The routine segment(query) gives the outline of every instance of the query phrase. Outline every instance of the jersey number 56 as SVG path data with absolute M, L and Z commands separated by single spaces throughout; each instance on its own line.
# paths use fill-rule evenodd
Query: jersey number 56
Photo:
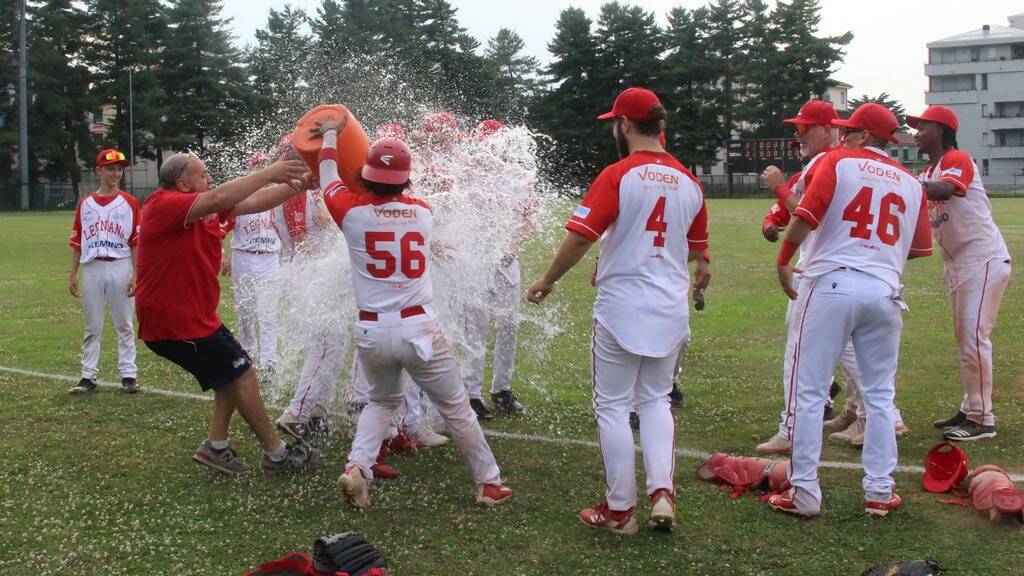
M 380 263 L 368 263 L 366 267 L 369 274 L 375 278 L 382 279 L 391 277 L 399 266 L 403 274 L 410 279 L 418 278 L 424 274 L 426 269 L 426 257 L 422 249 L 426 241 L 420 232 L 406 232 L 399 240 L 400 255 L 398 259 L 392 252 L 378 247 L 379 243 L 395 242 L 395 232 L 365 232 L 365 245 L 367 254 L 375 261 Z

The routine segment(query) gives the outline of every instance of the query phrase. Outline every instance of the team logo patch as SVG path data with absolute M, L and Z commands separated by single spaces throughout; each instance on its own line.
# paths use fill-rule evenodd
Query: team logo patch
M 390 166 L 390 163 L 394 156 L 392 155 L 382 155 L 380 158 L 381 162 L 386 166 Z
M 963 174 L 961 169 L 956 168 L 949 168 L 942 171 L 941 176 L 951 175 L 958 177 L 962 177 Z
M 590 212 L 590 208 L 585 206 L 580 205 L 574 210 L 573 216 L 583 219 L 587 218 Z

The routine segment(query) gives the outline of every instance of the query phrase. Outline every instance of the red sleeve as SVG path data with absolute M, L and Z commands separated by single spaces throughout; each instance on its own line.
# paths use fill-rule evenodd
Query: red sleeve
M 930 256 L 932 253 L 932 242 L 931 223 L 928 214 L 928 198 L 922 187 L 922 199 L 911 247 L 910 250 L 910 255 L 915 256 Z
M 567 230 L 578 233 L 592 241 L 597 241 L 607 228 L 618 217 L 619 187 L 621 176 L 612 167 L 608 167 L 600 173 L 591 185 L 586 195 L 565 226 Z
M 812 230 L 817 228 L 828 209 L 835 194 L 836 182 L 835 160 L 832 153 L 818 162 L 811 173 L 805 176 L 805 183 L 813 173 L 814 177 L 809 183 L 793 215 L 801 218 L 808 222 Z
M 697 214 L 691 224 L 687 234 L 688 246 L 690 250 L 707 250 L 709 246 L 708 227 L 708 218 L 707 214 L 706 203 L 702 195 L 702 200 L 700 208 Z
M 152 233 L 157 234 L 176 229 L 180 230 L 188 227 L 187 216 L 199 198 L 200 193 L 187 193 L 175 191 L 164 191 L 152 196 L 153 202 L 147 202 L 145 209 L 148 214 L 147 226 L 157 229 Z
M 133 247 L 137 246 L 140 229 L 141 216 L 137 199 L 133 196 L 124 191 L 120 191 L 131 208 L 133 217 L 133 229 L 128 240 L 129 246 Z
M 283 213 L 289 235 L 293 238 L 300 235 L 305 235 L 308 231 L 307 227 L 306 208 L 306 192 L 295 196 L 286 201 L 283 205 Z
M 785 228 L 789 223 L 791 215 L 788 210 L 784 207 L 780 201 L 776 201 L 769 210 L 764 219 L 762 225 L 762 229 L 772 226 L 779 228 Z
M 77 205 L 72 228 L 69 239 L 69 246 L 80 251 L 81 245 L 81 235 L 82 231 L 81 224 L 81 206 L 85 198 L 83 198 Z
M 941 171 L 939 177 L 939 182 L 946 182 L 951 184 L 956 188 L 955 195 L 962 197 L 966 195 L 967 189 L 970 183 L 974 178 L 974 163 L 968 154 L 958 150 L 951 150 L 944 155 L 941 160 Z

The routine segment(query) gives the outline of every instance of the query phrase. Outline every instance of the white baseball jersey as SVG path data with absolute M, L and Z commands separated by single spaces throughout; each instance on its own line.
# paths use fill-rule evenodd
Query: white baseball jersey
M 597 297 L 593 315 L 614 337 L 625 350 L 641 356 L 662 357 L 675 351 L 688 336 L 688 255 L 691 250 L 704 250 L 708 248 L 707 215 L 702 189 L 690 172 L 668 153 L 638 151 L 605 169 L 596 179 L 566 225 L 567 229 L 594 241 L 602 239 L 597 271 Z
M 139 210 L 137 200 L 126 192 L 120 190 L 115 194 L 105 196 L 95 193 L 82 200 L 77 207 L 74 224 L 68 243 L 81 252 L 80 262 L 84 264 L 97 258 L 110 259 L 130 258 L 131 248 L 136 245 L 139 231 Z
M 816 232 L 803 243 L 802 263 L 805 277 L 816 277 L 841 267 L 853 268 L 882 279 L 897 292 L 901 289 L 900 280 L 908 255 L 923 256 L 932 254 L 924 191 L 918 181 L 880 149 L 868 147 L 859 149 L 833 151 L 824 157 L 811 175 L 809 185 L 793 215 L 805 219 Z
M 233 234 L 231 242 L 232 249 L 249 252 L 260 253 L 275 253 L 281 251 L 281 242 L 271 209 L 260 213 L 240 215 L 235 218 L 233 225 Z
M 403 195 L 384 198 L 352 191 L 337 176 L 337 152 L 333 145 L 333 139 L 325 138 L 320 164 L 320 172 L 326 205 L 331 216 L 345 236 L 349 251 L 356 304 L 360 310 L 370 312 L 398 312 L 409 307 L 430 305 L 432 301 L 432 287 L 428 272 L 427 254 L 433 230 L 432 214 L 428 205 L 422 200 Z
M 948 290 L 953 290 L 976 274 L 991 259 L 1010 259 L 1007 245 L 992 217 L 992 209 L 975 162 L 967 153 L 956 149 L 950 149 L 938 161 L 928 166 L 920 175 L 921 182 L 947 182 L 956 188 L 955 196 L 948 200 L 929 202 L 929 212 L 935 240 L 939 244 L 945 263 L 945 278 Z

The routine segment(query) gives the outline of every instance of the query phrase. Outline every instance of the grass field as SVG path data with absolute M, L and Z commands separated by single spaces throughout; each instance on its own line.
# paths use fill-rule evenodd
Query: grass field
M 805 522 L 773 513 L 752 496 L 730 501 L 728 493 L 693 478 L 697 459 L 679 458 L 678 528 L 672 536 L 643 532 L 633 539 L 590 530 L 576 520 L 577 509 L 601 501 L 603 486 L 598 450 L 590 445 L 491 438 L 491 444 L 515 499 L 492 511 L 474 506 L 470 476 L 454 446 L 394 459 L 402 478 L 373 486 L 374 505 L 366 514 L 353 512 L 334 488 L 351 435 L 345 429 L 331 439 L 322 467 L 307 476 L 225 478 L 193 464 L 189 457 L 205 433 L 210 406 L 206 401 L 147 393 L 127 397 L 108 387 L 81 399 L 65 395 L 70 382 L 0 371 L 0 574 L 235 574 L 294 550 L 309 550 L 316 536 L 348 530 L 361 531 L 387 553 L 395 575 L 464 574 L 857 574 L 875 563 L 929 557 L 937 559 L 954 574 L 1024 574 L 1024 531 L 989 524 L 964 509 L 940 505 L 921 489 L 918 474 L 898 474 L 897 483 L 906 507 L 883 521 L 871 521 L 862 514 L 859 471 L 823 469 L 824 506 L 820 518 Z M 747 454 L 773 432 L 779 407 L 784 304 L 772 263 L 776 247 L 763 241 L 758 231 L 766 200 L 715 200 L 710 202 L 714 276 L 706 310 L 692 315 L 693 336 L 684 383 L 688 403 L 677 415 L 678 447 Z M 0 215 L 0 366 L 77 377 L 81 326 L 79 302 L 67 295 L 69 213 Z M 959 369 L 938 256 L 908 264 L 906 298 L 913 311 L 906 319 L 896 399 L 912 432 L 900 441 L 901 463 L 918 465 L 939 436 L 929 422 L 955 412 L 960 398 Z M 517 389 L 530 410 L 528 417 L 497 420 L 489 429 L 566 439 L 595 440 L 587 358 L 592 297 L 587 264 L 566 277 L 553 297 L 570 317 L 542 363 L 528 358 L 517 367 L 522 378 L 544 383 Z M 1024 474 L 1024 281 L 1015 271 L 994 336 L 998 439 L 966 447 L 972 464 L 994 463 Z M 145 388 L 199 392 L 190 377 L 139 346 L 140 384 Z M 1024 201 L 997 198 L 994 212 L 1014 255 L 1024 254 Z M 259 448 L 238 418 L 231 433 L 241 458 L 257 464 Z M 100 378 L 115 381 L 116 349 L 108 320 Z M 826 441 L 823 459 L 858 462 L 858 451 Z M 533 278 L 548 256 L 536 246 L 524 263 L 524 282 Z M 225 307 L 224 319 L 233 326 L 233 312 Z

